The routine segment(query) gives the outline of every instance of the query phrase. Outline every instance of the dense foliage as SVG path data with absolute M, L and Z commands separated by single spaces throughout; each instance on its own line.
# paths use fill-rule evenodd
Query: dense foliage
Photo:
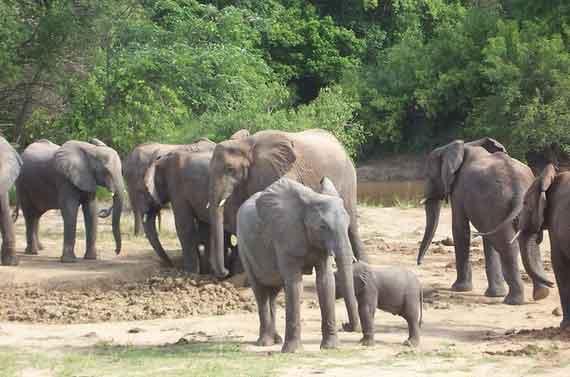
M 124 153 L 142 141 L 188 142 L 202 135 L 221 141 L 239 128 L 300 130 L 315 127 L 330 129 L 355 154 L 365 157 L 380 151 L 422 151 L 456 137 L 473 138 L 485 135 L 497 137 L 519 157 L 557 142 L 563 149 L 570 146 L 570 2 L 561 0 L 103 0 L 0 0 L 0 131 L 21 146 L 44 136 L 58 143 L 73 138 L 99 137 Z

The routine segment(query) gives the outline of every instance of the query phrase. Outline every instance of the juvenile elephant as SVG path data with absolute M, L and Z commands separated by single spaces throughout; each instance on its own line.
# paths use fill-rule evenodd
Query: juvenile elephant
M 18 259 L 15 253 L 15 234 L 13 222 L 10 215 L 9 196 L 9 191 L 20 173 L 22 162 L 20 157 L 13 147 L 2 137 L 0 137 L 0 229 L 2 237 L 1 256 L 1 264 L 7 266 L 18 264 Z
M 145 174 L 153 162 L 158 158 L 184 145 L 174 145 L 154 143 L 147 143 L 136 146 L 129 154 L 124 161 L 123 167 L 125 180 L 130 203 L 134 218 L 134 230 L 135 236 L 140 235 L 143 228 L 142 215 L 149 210 L 144 181 Z
M 207 258 L 200 258 L 198 247 L 201 243 L 207 245 L 209 237 L 208 211 L 206 207 L 208 194 L 208 177 L 209 165 L 215 144 L 208 139 L 202 139 L 195 143 L 180 147 L 158 158 L 150 165 L 145 174 L 144 179 L 146 194 L 146 202 L 142 203 L 142 207 L 146 209 L 144 213 L 144 229 L 149 241 L 162 260 L 168 265 L 173 264 L 164 250 L 158 236 L 155 218 L 157 214 L 164 205 L 170 202 L 173 210 L 177 234 L 183 250 L 184 270 L 195 273 L 209 273 L 209 262 Z M 228 267 L 233 264 L 233 269 L 239 269 L 234 259 L 238 259 L 237 264 L 241 265 L 236 250 L 229 256 Z M 231 234 L 226 232 L 226 250 L 231 246 L 229 241 Z
M 282 176 L 286 176 L 314 189 L 319 189 L 319 183 L 323 176 L 328 176 L 338 190 L 349 215 L 350 221 L 348 232 L 353 251 L 358 259 L 365 259 L 363 244 L 358 234 L 356 195 L 356 173 L 353 163 L 343 147 L 335 137 L 326 131 L 316 129 L 295 133 L 268 130 L 237 140 L 224 141 L 216 146 L 210 165 L 209 199 L 210 207 L 210 224 L 212 228 L 210 253 L 212 269 L 219 278 L 227 276 L 228 272 L 223 265 L 223 230 L 225 225 L 229 231 L 234 232 L 237 211 L 242 203 L 255 193 L 263 190 Z
M 377 308 L 395 315 L 401 316 L 407 321 L 409 332 L 409 337 L 403 344 L 416 347 L 420 341 L 420 330 L 423 313 L 423 297 L 421 285 L 416 275 L 410 271 L 395 267 L 375 268 L 363 262 L 353 263 L 354 286 L 363 333 L 363 337 L 360 341 L 362 345 L 369 346 L 374 345 L 374 317 Z M 343 298 L 342 290 L 337 285 L 336 292 L 336 298 Z
M 359 325 L 353 282 L 352 263 L 354 258 L 348 234 L 350 218 L 332 182 L 326 178 L 321 181 L 319 193 L 293 180 L 283 177 L 262 191 L 255 194 L 242 205 L 238 212 L 237 225 L 237 234 L 240 250 L 239 254 L 256 298 L 260 322 L 260 332 L 257 345 L 266 346 L 281 343 L 281 338 L 276 331 L 275 322 L 276 310 L 275 299 L 281 288 L 285 287 L 286 305 L 286 322 L 285 341 L 282 348 L 282 352 L 295 352 L 301 348 L 301 331 L 300 302 L 303 288 L 302 273 L 316 268 L 316 284 L 322 319 L 322 337 L 321 348 L 337 348 L 337 332 L 335 320 L 335 281 L 330 256 L 334 256 L 337 265 L 339 285 L 346 293 L 345 298 L 351 326 L 355 330 Z
M 552 264 L 558 287 L 563 314 L 563 319 L 560 325 L 561 329 L 570 329 L 570 172 L 557 173 L 554 165 L 548 164 L 542 173 L 532 184 L 525 195 L 523 208 L 519 220 L 521 252 L 523 259 L 527 261 L 529 275 L 535 279 L 541 281 L 545 284 L 551 283 L 543 272 L 540 265 L 533 263 L 536 259 L 535 250 L 531 241 L 535 235 L 541 241 L 543 229 L 548 229 L 550 239 Z
M 418 263 L 420 265 L 437 228 L 442 201 L 450 199 L 452 212 L 452 229 L 455 247 L 457 278 L 451 289 L 458 291 L 472 291 L 472 274 L 469 260 L 470 246 L 470 222 L 482 232 L 488 285 L 485 295 L 491 297 L 505 296 L 504 279 L 510 288 L 504 300 L 506 304 L 519 305 L 524 303 L 524 291 L 518 265 L 519 245 L 509 243 L 516 231 L 514 221 L 522 206 L 523 195 L 534 179 L 530 168 L 507 155 L 505 148 L 495 140 L 486 138 L 475 141 L 466 143 L 458 140 L 436 149 L 429 154 L 426 167 L 426 179 L 425 188 L 426 230 L 418 253 Z M 549 291 L 545 284 L 537 279 L 533 279 L 534 290 L 532 295 L 536 301 L 548 296 Z M 532 239 L 532 246 L 535 251 L 533 263 L 544 273 L 536 240 Z M 528 272 L 528 264 L 524 264 Z
M 22 154 L 23 165 L 21 174 L 16 183 L 19 199 L 26 222 L 26 233 L 27 241 L 26 254 L 37 254 L 40 247 L 38 236 L 39 218 L 49 209 L 60 209 L 64 222 L 64 234 L 62 262 L 74 262 L 76 258 L 74 250 L 75 245 L 77 214 L 80 205 L 85 219 L 86 241 L 85 259 L 96 259 L 97 213 L 96 186 L 106 187 L 113 193 L 112 228 L 116 246 L 115 252 L 119 254 L 121 250 L 121 239 L 120 222 L 123 203 L 124 187 L 121 171 L 121 161 L 116 151 L 98 141 L 94 144 L 78 141 L 69 141 L 59 146 L 47 140 L 40 140 L 28 146 Z

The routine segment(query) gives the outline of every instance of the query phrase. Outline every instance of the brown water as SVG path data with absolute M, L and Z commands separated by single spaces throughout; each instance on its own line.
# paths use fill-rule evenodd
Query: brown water
M 423 196 L 424 184 L 424 180 L 413 180 L 409 181 L 368 182 L 358 183 L 358 201 L 364 203 L 372 205 L 393 206 L 399 206 L 418 205 Z

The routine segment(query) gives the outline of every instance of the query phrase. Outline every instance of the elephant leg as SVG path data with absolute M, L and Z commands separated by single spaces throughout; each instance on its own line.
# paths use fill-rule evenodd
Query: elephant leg
M 420 318 L 421 308 L 417 305 L 422 305 L 421 300 L 415 299 L 406 303 L 403 317 L 407 321 L 409 332 L 409 337 L 404 343 L 404 345 L 415 347 L 419 346 L 420 340 Z
M 25 254 L 30 255 L 38 255 L 39 248 L 37 234 L 38 234 L 39 222 L 40 217 L 37 213 L 27 210 L 23 212 L 25 220 L 26 226 L 26 235 L 27 245 L 25 250 Z
M 42 242 L 40 241 L 39 236 L 39 216 L 36 221 L 38 222 L 34 228 L 34 236 L 35 242 L 37 246 L 38 250 L 44 250 L 45 247 L 44 246 Z
M 316 271 L 316 286 L 321 314 L 321 323 L 322 339 L 320 347 L 322 349 L 333 349 L 338 347 L 338 340 L 335 316 L 335 280 L 330 257 L 327 255 L 324 259 L 323 257 L 315 267 Z
M 302 350 L 301 335 L 301 325 L 300 310 L 301 298 L 303 290 L 302 275 L 300 271 L 288 274 L 283 274 L 286 278 L 284 285 L 285 289 L 286 303 L 286 323 L 285 340 L 281 351 L 290 353 Z
M 377 303 L 378 302 L 377 295 L 377 291 L 372 291 L 367 293 L 362 293 L 357 297 L 358 305 L 358 310 L 363 332 L 363 336 L 360 341 L 360 344 L 364 346 L 373 346 L 375 343 L 374 335 L 375 337 L 374 325 L 374 321 Z
M 358 223 L 356 213 L 351 213 L 350 223 L 348 228 L 348 232 L 349 238 L 355 257 L 359 260 L 364 262 L 368 262 L 368 257 L 366 253 L 363 241 L 360 237 Z M 357 206 L 354 202 L 354 207 L 355 211 Z
M 471 265 L 469 260 L 470 250 L 470 235 L 469 220 L 461 211 L 456 209 L 456 207 L 452 207 L 452 230 L 455 246 L 456 265 L 457 273 L 457 279 L 452 286 L 452 290 L 461 292 L 472 291 L 472 274 Z
M 136 237 L 140 236 L 143 232 L 143 226 L 142 213 L 138 208 L 134 207 L 132 208 L 134 220 L 134 233 L 135 237 Z
M 512 243 L 511 245 L 508 235 L 511 239 L 514 232 L 503 232 L 493 236 L 493 243 L 501 258 L 502 270 L 506 282 L 509 287 L 509 291 L 504 300 L 504 304 L 515 305 L 522 305 L 524 302 L 524 286 L 520 275 L 519 266 L 519 255 L 520 253 L 518 243 Z
M 552 246 L 551 258 L 552 256 L 552 266 L 554 271 L 559 292 L 560 300 L 563 314 L 563 318 L 559 327 L 563 330 L 570 329 L 570 260 L 563 254 L 565 250 L 559 245 L 554 243 Z
M 185 271 L 196 274 L 200 273 L 200 266 L 198 246 L 198 226 L 191 210 L 191 209 L 184 205 L 178 205 L 173 202 L 172 207 L 174 214 L 175 224 L 178 237 L 182 247 L 183 257 L 183 267 Z
M 550 291 L 549 287 L 533 279 L 533 300 L 537 301 L 548 297 Z M 537 242 L 537 235 L 532 235 L 529 240 L 529 246 L 532 250 L 531 251 L 532 255 L 537 255 L 536 262 L 541 272 L 542 270 L 544 275 L 544 268 L 539 245 Z M 519 245 L 519 251 L 520 249 L 520 243 Z
M 271 321 L 270 328 L 273 335 L 274 344 L 283 344 L 283 339 L 278 333 L 276 329 L 276 300 L 277 296 L 281 289 L 282 288 L 272 288 L 269 293 L 270 307 Z
M 501 265 L 501 260 L 499 255 L 487 238 L 483 238 L 483 242 L 485 258 L 485 266 L 488 283 L 488 287 L 485 292 L 485 296 L 490 297 L 504 297 L 507 293 L 504 283 L 503 273 Z
M 210 274 L 211 272 L 210 264 L 209 259 L 209 253 L 208 246 L 209 248 L 210 227 L 207 223 L 199 221 L 198 224 L 198 249 L 200 270 L 200 274 Z
M 9 197 L 7 193 L 0 196 L 0 231 L 2 236 L 1 255 L 1 265 L 8 266 L 18 265 L 18 259 L 15 250 L 15 227 L 11 216 L 9 202 Z
M 270 294 L 271 289 L 262 285 L 255 281 L 252 285 L 258 308 L 258 312 L 260 323 L 259 336 L 256 342 L 256 346 L 270 346 L 275 344 L 275 332 L 270 303 Z
M 76 227 L 79 202 L 78 198 L 70 195 L 62 195 L 61 203 L 60 206 L 62 215 L 64 222 L 64 234 L 63 249 L 61 261 L 65 263 L 70 262 L 76 262 L 76 257 L 74 251 L 76 236 Z
M 97 201 L 93 195 L 93 198 L 82 204 L 82 208 L 84 219 L 85 224 L 86 240 L 86 251 L 83 259 L 96 260 L 97 258 L 96 242 L 97 234 L 98 216 Z

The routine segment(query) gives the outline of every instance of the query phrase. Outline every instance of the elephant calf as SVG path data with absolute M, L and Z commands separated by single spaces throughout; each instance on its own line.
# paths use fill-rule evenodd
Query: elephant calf
M 300 306 L 303 287 L 302 273 L 316 268 L 316 285 L 322 317 L 322 337 L 321 348 L 337 348 L 337 330 L 335 320 L 335 281 L 330 256 L 334 256 L 338 268 L 337 279 L 344 292 L 350 292 L 345 298 L 351 327 L 355 331 L 360 327 L 353 284 L 352 263 L 354 257 L 349 238 L 348 230 L 350 218 L 336 189 L 328 178 L 322 178 L 320 193 L 290 179 L 281 178 L 263 191 L 255 194 L 240 207 L 237 218 L 237 234 L 240 250 L 239 254 L 256 298 L 260 321 L 260 333 L 257 345 L 264 346 L 280 343 L 281 339 L 275 328 L 276 307 L 275 299 L 281 288 L 285 287 L 286 307 L 286 331 L 282 352 L 294 352 L 301 349 L 301 329 Z
M 407 321 L 409 330 L 409 338 L 403 344 L 417 347 L 420 340 L 420 334 L 419 330 L 422 320 L 423 295 L 421 285 L 415 274 L 411 271 L 395 267 L 381 268 L 375 268 L 363 262 L 358 262 L 353 265 L 354 284 L 360 319 L 362 324 L 363 336 L 360 343 L 366 346 L 374 345 L 374 317 L 376 308 L 402 317 Z M 337 299 L 342 297 L 342 290 L 337 287 L 336 294 Z

